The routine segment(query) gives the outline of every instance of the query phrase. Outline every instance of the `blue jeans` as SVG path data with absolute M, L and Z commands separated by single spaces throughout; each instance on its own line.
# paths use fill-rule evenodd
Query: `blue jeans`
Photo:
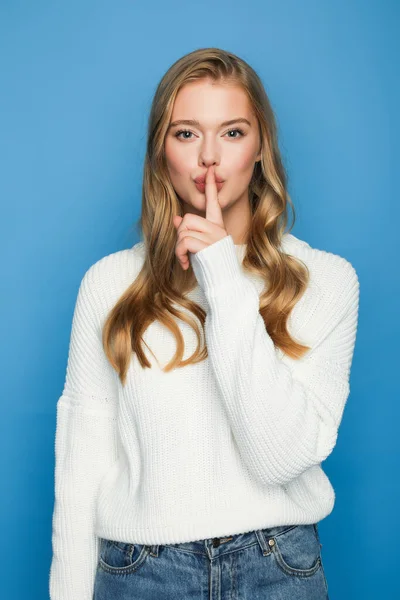
M 298 600 L 328 600 L 328 588 L 321 558 L 321 546 L 317 524 L 278 526 L 220 538 L 211 538 L 189 542 L 160 545 L 148 545 L 115 541 L 101 538 L 100 553 L 95 579 L 93 600 L 204 600 Z

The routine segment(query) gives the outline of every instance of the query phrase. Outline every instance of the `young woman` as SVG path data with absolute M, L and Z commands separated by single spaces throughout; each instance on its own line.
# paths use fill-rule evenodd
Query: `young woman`
M 289 200 L 286 177 L 279 152 L 274 115 L 262 83 L 252 68 L 237 56 L 213 47 L 192 52 L 174 63 L 158 85 L 151 109 L 144 172 L 141 220 L 142 240 L 130 248 L 103 257 L 88 269 L 81 282 L 74 313 L 65 385 L 57 404 L 55 490 L 50 581 L 50 600 L 161 600 L 218 598 L 222 599 L 317 600 L 328 599 L 327 583 L 322 564 L 318 522 L 333 511 L 335 491 L 320 465 L 333 451 L 349 389 L 349 380 L 358 320 L 359 283 L 355 269 L 344 257 L 316 248 L 285 230 Z

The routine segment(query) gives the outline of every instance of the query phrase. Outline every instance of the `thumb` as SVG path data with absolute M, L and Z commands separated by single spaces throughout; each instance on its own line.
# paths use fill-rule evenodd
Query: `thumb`
M 175 215 L 173 218 L 173 223 L 176 228 L 179 227 L 180 224 L 183 219 L 184 218 L 178 215 Z

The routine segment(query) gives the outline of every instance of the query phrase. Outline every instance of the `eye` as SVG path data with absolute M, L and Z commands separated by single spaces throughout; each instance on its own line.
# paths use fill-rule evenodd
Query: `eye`
M 238 128 L 235 129 L 230 130 L 226 133 L 237 132 L 241 133 L 240 134 L 239 138 L 244 136 L 244 131 Z M 227 137 L 231 137 L 233 136 L 229 136 Z M 231 138 L 234 139 L 236 138 Z
M 188 130 L 184 129 L 180 130 L 175 133 L 175 137 L 182 139 L 191 139 L 190 137 L 186 137 L 180 138 L 181 134 L 192 134 L 192 132 Z M 245 132 L 241 129 L 237 128 L 236 129 L 232 129 L 227 132 L 228 133 L 235 132 L 239 132 L 240 136 L 234 136 L 236 137 L 228 136 L 232 139 L 236 139 L 238 137 L 243 137 Z
M 175 137 L 179 138 L 182 133 L 189 133 L 189 134 L 193 133 L 188 130 L 181 130 L 175 133 Z M 184 139 L 191 139 L 186 137 L 185 137 Z

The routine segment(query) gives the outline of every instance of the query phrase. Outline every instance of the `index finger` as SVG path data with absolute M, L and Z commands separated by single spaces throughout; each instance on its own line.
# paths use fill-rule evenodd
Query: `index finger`
M 222 210 L 218 198 L 218 191 L 215 179 L 214 167 L 210 166 L 207 171 L 206 175 L 205 184 L 206 210 L 206 219 L 224 228 L 224 224 Z

